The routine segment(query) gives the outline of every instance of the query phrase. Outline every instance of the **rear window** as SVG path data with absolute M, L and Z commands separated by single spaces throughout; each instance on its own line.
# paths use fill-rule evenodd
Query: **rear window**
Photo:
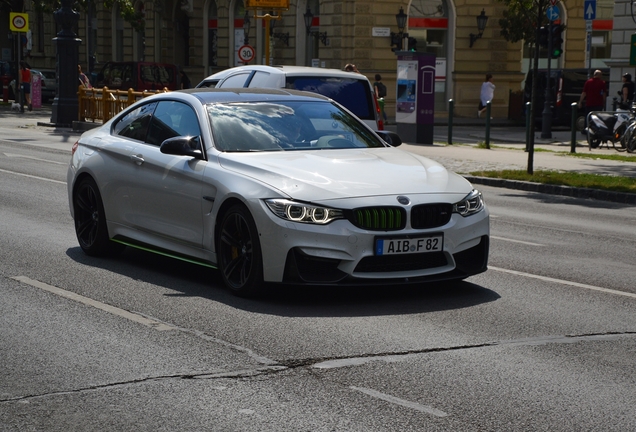
M 346 78 L 312 77 L 287 77 L 287 81 L 286 88 L 312 92 L 320 94 L 330 98 L 339 103 L 351 111 L 359 118 L 365 120 L 375 120 L 375 113 L 373 109 L 373 103 L 369 86 L 365 81 L 356 79 Z

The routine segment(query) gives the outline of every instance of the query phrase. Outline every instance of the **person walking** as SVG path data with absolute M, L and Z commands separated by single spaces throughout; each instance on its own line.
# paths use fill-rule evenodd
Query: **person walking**
M 31 95 L 31 72 L 29 66 L 25 61 L 20 61 L 20 67 L 19 74 L 21 85 L 20 85 L 22 92 L 24 96 L 24 102 L 26 102 L 28 106 L 28 110 L 32 112 Z M 20 110 L 23 111 L 23 108 Z
M 81 65 L 78 64 L 78 74 L 79 80 L 82 85 L 86 88 L 91 90 L 92 86 L 89 79 L 82 71 Z
M 585 102 L 585 126 L 582 132 L 585 136 L 587 125 L 587 118 L 589 113 L 593 111 L 600 111 L 604 110 L 606 104 L 607 90 L 606 84 L 602 79 L 602 71 L 598 70 L 595 70 L 593 77 L 587 80 L 584 85 L 578 104 L 579 110 L 582 106 L 584 100 Z
M 493 78 L 493 74 L 486 74 L 484 83 L 482 83 L 480 95 L 480 100 L 478 108 L 478 118 L 487 110 L 487 103 L 491 101 L 494 97 L 495 86 L 492 82 Z
M 634 99 L 634 95 L 635 87 L 634 82 L 632 82 L 632 77 L 630 73 L 625 73 L 622 77 L 623 85 L 621 91 L 618 92 L 621 98 L 620 107 L 622 109 L 630 109 L 632 103 Z
M 180 75 L 180 88 L 183 89 L 189 89 L 191 86 L 191 82 L 189 78 L 186 73 L 182 70 L 181 69 L 179 73 Z
M 373 84 L 374 92 L 379 104 L 383 120 L 387 123 L 387 116 L 384 110 L 384 99 L 387 94 L 387 90 L 386 86 L 382 82 L 382 78 L 380 74 L 375 74 L 375 81 Z

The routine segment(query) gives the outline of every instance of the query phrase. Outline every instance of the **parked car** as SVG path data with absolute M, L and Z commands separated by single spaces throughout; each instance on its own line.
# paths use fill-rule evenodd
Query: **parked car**
M 69 203 L 80 248 L 90 256 L 114 255 L 128 245 L 195 263 L 218 268 L 225 285 L 236 295 L 251 296 L 263 288 L 263 282 L 299 284 L 393 284 L 463 279 L 486 270 L 489 246 L 489 214 L 481 195 L 467 180 L 431 160 L 393 147 L 402 144 L 396 133 L 385 131 L 376 133 L 331 99 L 312 93 L 278 89 L 205 89 L 155 94 L 139 101 L 100 127 L 84 133 L 73 147 L 67 178 Z
M 47 101 L 51 99 L 55 98 L 57 92 L 56 73 L 54 70 L 47 70 L 45 71 L 41 70 L 31 69 L 32 77 L 33 81 L 33 76 L 38 75 L 40 79 L 41 83 L 41 93 L 42 101 Z
M 552 109 L 552 124 L 569 126 L 571 122 L 572 111 L 571 104 L 574 102 L 578 102 L 584 85 L 588 78 L 589 69 L 579 68 L 581 69 L 552 69 L 550 73 L 551 78 L 552 96 L 551 111 Z M 545 93 L 547 81 L 547 70 L 539 69 L 537 77 L 538 81 L 535 105 L 535 121 L 542 124 L 545 101 Z M 524 86 L 523 101 L 524 107 L 527 102 L 531 101 L 532 91 L 533 70 L 530 70 L 527 75 Z M 601 69 L 603 72 L 603 79 L 607 84 L 609 81 L 609 68 Z M 584 116 L 584 110 L 577 109 L 577 116 Z
M 45 101 L 56 98 L 57 93 L 57 86 L 56 71 L 49 69 L 40 69 L 42 76 L 42 99 Z
M 383 130 L 384 126 L 378 102 L 371 84 L 367 78 L 362 74 L 338 70 L 298 66 L 281 66 L 247 65 L 225 70 L 212 75 L 199 83 L 196 87 L 208 87 L 212 85 L 221 88 L 239 87 L 260 88 L 284 88 L 314 92 L 331 98 L 342 105 L 375 130 Z
M 169 90 L 178 90 L 178 70 L 176 65 L 164 63 L 142 62 L 108 62 L 102 68 L 97 77 L 95 87 L 100 88 L 105 86 L 112 90 L 127 90 L 131 88 L 136 91 L 153 90 L 159 90 L 166 88 Z

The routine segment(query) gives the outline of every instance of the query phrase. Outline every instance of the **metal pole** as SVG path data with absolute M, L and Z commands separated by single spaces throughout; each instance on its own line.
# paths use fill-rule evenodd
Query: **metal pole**
M 450 146 L 451 145 L 453 144 L 452 139 L 453 119 L 454 111 L 454 101 L 453 99 L 449 99 L 449 103 L 448 124 L 448 135 L 447 142 Z
M 548 27 L 548 44 L 547 67 L 547 79 L 545 93 L 544 109 L 542 119 L 542 128 L 541 139 L 548 139 L 552 138 L 551 132 L 552 114 L 551 106 L 552 102 L 551 69 L 552 43 L 553 24 L 551 20 Z
M 491 101 L 486 102 L 486 130 L 485 145 L 487 149 L 490 149 L 490 129 L 491 109 Z
M 532 129 L 531 124 L 533 111 L 531 102 L 526 102 L 526 146 L 525 151 L 527 152 L 529 151 L 530 143 L 530 138 L 532 134 Z
M 571 105 L 571 148 L 570 152 L 572 153 L 576 153 L 576 122 L 578 113 L 577 109 L 578 105 L 575 101 Z

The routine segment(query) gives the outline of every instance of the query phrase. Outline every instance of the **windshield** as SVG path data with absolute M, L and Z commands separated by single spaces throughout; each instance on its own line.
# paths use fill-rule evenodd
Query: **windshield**
M 385 143 L 358 120 L 333 104 L 325 101 L 313 101 L 309 102 L 265 102 L 213 104 L 207 108 L 210 119 L 215 145 L 221 151 L 241 152 L 258 151 L 304 150 L 348 148 L 386 147 Z

